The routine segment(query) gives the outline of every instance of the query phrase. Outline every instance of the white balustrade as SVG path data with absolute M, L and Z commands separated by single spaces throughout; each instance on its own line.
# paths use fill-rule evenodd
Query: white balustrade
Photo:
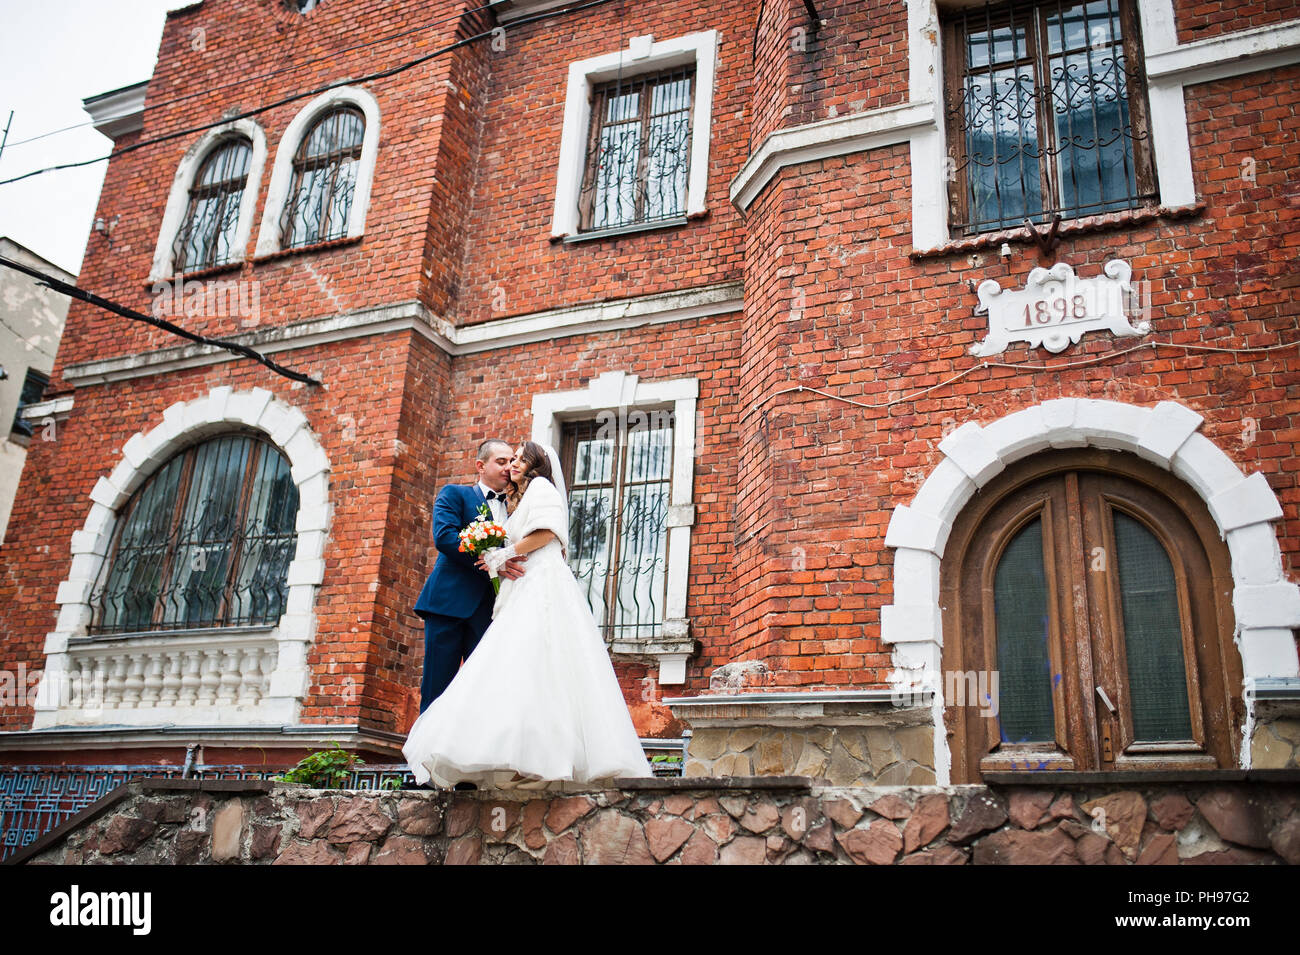
M 254 633 L 162 635 L 89 642 L 69 646 L 69 670 L 58 693 L 60 722 L 67 724 L 117 722 L 141 725 L 155 723 L 221 723 L 242 717 L 257 723 L 259 706 L 268 700 L 271 676 L 277 666 L 278 642 L 272 631 Z

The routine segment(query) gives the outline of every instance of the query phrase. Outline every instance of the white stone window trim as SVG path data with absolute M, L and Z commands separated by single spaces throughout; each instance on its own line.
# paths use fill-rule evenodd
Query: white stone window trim
M 586 162 L 586 149 L 591 120 L 591 98 L 596 85 L 623 75 L 627 80 L 648 73 L 694 63 L 695 67 L 695 85 L 692 107 L 691 152 L 687 183 L 687 219 L 707 212 L 707 184 L 713 96 L 716 66 L 717 30 L 707 30 L 656 43 L 652 35 L 631 37 L 628 49 L 570 63 L 568 74 L 551 233 L 554 238 L 579 235 L 579 199 Z
M 251 119 L 240 119 L 209 131 L 187 149 L 177 167 L 165 207 L 149 278 L 150 282 L 168 281 L 181 270 L 175 268 L 173 245 L 188 213 L 190 193 L 196 177 L 204 162 L 221 141 L 238 136 L 246 137 L 251 143 L 251 153 L 246 184 L 240 199 L 240 210 L 232 243 L 232 257 L 227 264 L 243 263 L 251 232 L 267 153 L 266 138 L 262 128 Z
M 90 494 L 91 508 L 82 529 L 71 536 L 71 572 L 58 588 L 56 600 L 60 607 L 55 630 L 45 637 L 45 673 L 34 710 L 34 730 L 55 726 L 112 724 L 139 725 L 296 725 L 309 682 L 306 657 L 316 633 L 315 598 L 324 576 L 324 549 L 332 518 L 328 484 L 330 461 L 302 412 L 261 388 L 237 391 L 221 385 L 204 396 L 167 407 L 158 426 L 131 436 L 122 447 L 122 458 L 110 474 L 99 479 Z M 117 516 L 132 494 L 174 455 L 204 436 L 219 434 L 241 425 L 260 431 L 287 457 L 299 496 L 296 550 L 287 570 L 288 592 L 286 610 L 274 627 L 197 631 L 201 639 L 186 642 L 215 655 L 242 652 L 255 645 L 273 665 L 260 690 L 247 697 L 231 692 L 235 699 L 216 706 L 118 706 L 110 709 L 75 707 L 58 688 L 69 686 L 76 673 L 74 654 L 97 656 L 108 646 L 127 647 L 141 659 L 173 649 L 169 636 L 115 636 L 91 643 L 84 641 L 93 615 L 91 596 L 112 542 Z
M 377 99 L 362 87 L 344 86 L 323 93 L 312 100 L 295 116 L 286 129 L 277 148 L 255 252 L 258 257 L 271 255 L 283 250 L 280 219 L 293 184 L 293 163 L 303 139 L 317 119 L 332 109 L 351 106 L 361 110 L 365 121 L 362 148 L 347 229 L 346 238 L 363 236 L 376 165 L 380 131 L 380 112 Z
M 1166 401 L 1150 408 L 1106 400 L 1063 398 L 1032 406 L 982 426 L 970 421 L 951 432 L 938 446 L 945 458 L 930 474 L 909 505 L 899 505 L 893 512 L 884 544 L 895 549 L 893 603 L 881 608 L 881 640 L 893 646 L 891 683 L 901 691 L 933 690 L 935 726 L 943 726 L 943 688 L 941 679 L 942 615 L 939 601 L 940 564 L 952 524 L 972 496 L 1011 463 L 1049 448 L 1096 447 L 1130 452 L 1173 473 L 1199 493 L 1229 547 L 1234 585 L 1235 643 L 1240 651 L 1246 688 L 1259 679 L 1293 679 L 1300 674 L 1300 665 L 1292 629 L 1300 626 L 1300 587 L 1285 578 L 1276 533 L 1269 523 L 1283 518 L 1282 508 L 1263 474 L 1244 475 L 1225 453 L 1198 431 L 1204 417 L 1179 403 Z M 941 786 L 950 781 L 951 757 L 943 734 L 936 732 L 936 773 Z M 1242 768 L 1249 768 L 1249 739 L 1240 746 Z M 1253 701 L 1247 693 L 1247 732 L 1253 715 Z
M 1300 25 L 1293 21 L 1183 44 L 1177 42 L 1173 0 L 1134 0 L 1140 20 L 1150 119 L 1150 142 L 1158 186 L 1160 207 L 1178 208 L 1196 204 L 1184 91 L 1187 86 L 1263 69 L 1271 69 L 1300 62 Z M 949 240 L 944 109 L 935 109 L 935 128 L 912 134 L 911 142 L 913 197 L 913 246 L 918 249 L 938 248 Z M 908 0 L 909 98 L 913 103 L 945 103 L 940 22 L 935 0 Z
M 658 639 L 614 643 L 613 653 L 657 660 L 659 684 L 680 685 L 686 682 L 686 663 L 695 646 L 686 612 L 690 559 L 690 537 L 695 518 L 693 483 L 696 452 L 696 409 L 700 385 L 695 377 L 643 382 L 638 376 L 617 371 L 600 374 L 583 389 L 534 395 L 532 402 L 532 440 L 560 448 L 564 421 L 584 419 L 602 411 L 626 412 L 671 407 L 674 413 L 674 446 L 668 526 L 665 611 L 663 628 Z
M 909 142 L 911 168 L 913 247 L 919 250 L 939 249 L 949 241 L 944 89 L 939 12 L 935 0 L 908 0 L 909 97 L 905 103 L 774 131 L 761 142 L 734 177 L 729 190 L 733 203 L 744 212 L 777 173 L 786 166 Z M 1177 42 L 1172 0 L 1135 0 L 1141 24 L 1152 149 L 1161 207 L 1182 208 L 1197 203 L 1183 90 L 1188 86 L 1258 71 L 1277 69 L 1300 62 L 1300 23 L 1294 20 L 1182 44 Z

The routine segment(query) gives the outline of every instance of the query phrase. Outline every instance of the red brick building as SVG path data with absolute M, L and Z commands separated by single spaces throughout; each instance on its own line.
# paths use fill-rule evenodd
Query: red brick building
M 285 764 L 332 739 L 379 759 L 392 758 L 416 713 L 423 640 L 413 601 L 432 564 L 431 503 L 439 485 L 473 477 L 473 450 L 483 437 L 541 438 L 563 450 L 575 513 L 573 568 L 592 596 L 638 728 L 646 738 L 693 734 L 687 774 L 801 773 L 843 784 L 965 782 L 1027 767 L 1087 771 L 1295 767 L 1299 741 L 1300 369 L 1298 316 L 1300 12 L 1294 3 L 1225 4 L 1146 0 L 980 6 L 806 0 L 458 4 L 436 0 L 210 0 L 170 13 L 149 82 L 86 101 L 115 144 L 97 214 L 116 226 L 90 238 L 80 286 L 207 336 L 238 340 L 320 383 L 294 382 L 257 363 L 74 302 L 32 446 L 0 559 L 0 626 L 7 669 L 41 676 L 41 691 L 4 700 L 0 757 L 6 764 L 176 762 L 197 742 L 210 762 Z

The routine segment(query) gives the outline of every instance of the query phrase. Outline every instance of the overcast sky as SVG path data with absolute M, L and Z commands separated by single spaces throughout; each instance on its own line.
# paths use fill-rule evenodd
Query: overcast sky
M 152 74 L 166 11 L 188 5 L 191 0 L 0 0 L 0 133 L 12 109 L 14 113 L 7 144 L 0 156 L 0 179 L 7 179 L 40 167 L 107 156 L 113 143 L 88 125 L 30 142 L 21 142 L 66 127 L 89 122 L 80 103 L 86 97 L 145 80 Z M 0 187 L 0 235 L 8 236 L 64 269 L 76 273 L 80 268 L 107 163 L 101 162 L 86 167 L 52 172 Z

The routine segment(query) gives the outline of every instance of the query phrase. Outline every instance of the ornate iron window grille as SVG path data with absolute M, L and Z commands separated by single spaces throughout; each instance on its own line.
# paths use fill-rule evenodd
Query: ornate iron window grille
M 673 416 L 669 411 L 646 413 L 646 425 L 620 426 L 616 420 L 575 422 L 564 427 L 563 459 L 569 486 L 570 525 L 569 564 L 583 589 L 606 642 L 654 638 L 660 634 L 664 617 L 667 558 L 667 516 L 671 491 Z M 628 416 L 635 420 L 640 411 Z
M 210 440 L 172 458 L 128 503 L 91 599 L 95 612 L 90 633 L 103 634 L 276 624 L 287 603 L 287 568 L 294 554 L 298 493 L 283 455 L 261 439 L 233 435 Z
M 591 119 L 582 186 L 579 195 L 579 231 L 592 231 L 680 218 L 685 214 L 690 157 L 691 122 L 695 70 L 691 66 L 627 80 L 621 78 L 593 90 Z
M 1140 40 L 1135 12 L 1128 0 L 1088 0 L 1071 3 L 1056 0 L 1036 5 L 987 6 L 947 21 L 947 117 L 950 145 L 948 176 L 954 232 L 966 235 L 1052 219 L 1080 217 L 1138 207 L 1156 200 Z
M 295 248 L 345 237 L 347 232 L 365 131 L 364 115 L 354 107 L 344 107 L 330 111 L 315 123 L 304 137 L 294 158 L 292 185 L 281 216 L 281 233 L 283 248 Z
M 202 165 L 190 191 L 186 217 L 173 243 L 173 269 L 182 273 L 212 268 L 231 262 L 234 256 L 233 244 L 239 218 L 242 198 L 246 186 L 251 155 L 251 143 L 243 138 L 226 141 L 214 148 Z

